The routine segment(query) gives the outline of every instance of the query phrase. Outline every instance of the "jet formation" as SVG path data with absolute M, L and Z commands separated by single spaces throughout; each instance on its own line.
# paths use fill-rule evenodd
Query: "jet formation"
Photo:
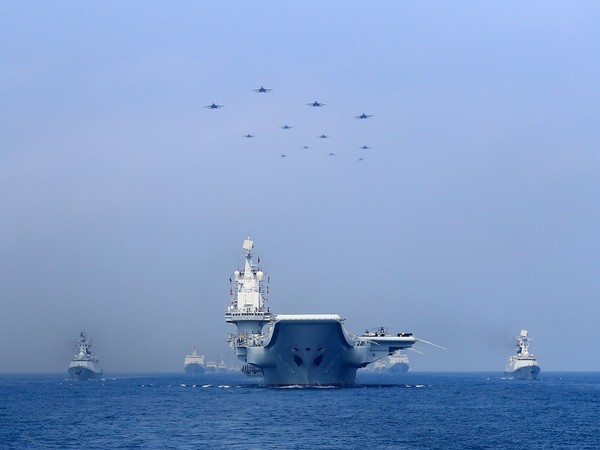
M 252 90 L 253 92 L 262 94 L 271 92 L 273 89 L 264 87 L 262 84 L 260 87 Z M 327 105 L 316 100 L 305 104 L 312 108 L 321 108 Z M 223 108 L 224 105 L 213 103 L 204 106 L 205 108 L 213 110 Z M 363 113 L 354 117 L 355 119 L 362 120 L 373 117 L 373 114 L 367 114 L 363 112 Z M 279 127 L 280 128 L 287 131 L 295 127 L 285 124 Z M 317 137 L 323 140 L 330 137 L 324 133 Z M 248 132 L 243 138 L 253 138 L 256 136 Z M 371 147 L 364 145 L 357 148 L 365 151 Z M 306 150 L 310 149 L 309 145 L 304 145 L 302 148 Z M 287 154 L 280 154 L 280 158 L 286 158 Z M 329 156 L 333 156 L 336 154 L 330 151 Z M 357 161 L 364 161 L 361 156 Z

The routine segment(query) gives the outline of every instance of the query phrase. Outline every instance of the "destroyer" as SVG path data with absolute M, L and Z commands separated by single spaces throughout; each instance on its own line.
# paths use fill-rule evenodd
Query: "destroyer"
M 529 352 L 529 345 L 531 340 L 528 336 L 528 330 L 521 330 L 520 336 L 516 338 L 516 343 L 517 349 L 516 354 L 509 357 L 506 368 L 505 373 L 506 376 L 514 379 L 528 379 L 533 380 L 537 379 L 540 369 L 537 361 L 533 354 Z
M 237 325 L 237 333 L 229 335 L 229 341 L 237 356 L 244 363 L 245 373 L 262 374 L 264 385 L 349 386 L 356 384 L 356 373 L 358 369 L 402 349 L 410 348 L 417 340 L 411 333 L 399 333 L 395 335 L 359 336 L 348 333 L 343 326 L 343 320 L 338 314 L 274 314 L 265 305 L 269 288 L 264 286 L 265 275 L 258 265 L 254 264 L 252 252 L 253 243 L 249 238 L 242 243 L 245 254 L 244 268 L 234 272 L 230 292 L 231 300 L 225 314 L 225 322 Z
M 197 350 L 195 344 L 192 348 L 192 353 L 187 355 L 186 356 L 184 362 L 184 369 L 186 373 L 193 374 L 203 374 L 205 371 L 205 362 L 204 355 L 198 355 Z
M 87 340 L 85 333 L 81 332 L 78 340 L 77 341 L 78 352 L 74 357 L 69 366 L 68 372 L 71 379 L 80 380 L 85 380 L 97 378 L 101 378 L 103 374 L 103 371 L 97 358 L 91 355 L 91 344 Z
M 217 367 L 217 371 L 221 373 L 228 372 L 229 370 L 229 369 L 224 360 L 224 356 L 222 356 L 219 364 Z

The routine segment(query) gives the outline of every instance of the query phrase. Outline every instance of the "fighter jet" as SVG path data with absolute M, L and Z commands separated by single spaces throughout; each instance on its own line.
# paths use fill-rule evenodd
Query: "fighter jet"
M 319 101 L 315 101 L 312 103 L 307 103 L 308 106 L 315 107 L 321 107 L 326 105 L 323 103 L 317 102 Z
M 223 107 L 223 105 L 219 105 L 217 104 L 213 103 L 210 105 L 205 106 L 205 108 L 212 109 L 218 109 Z
M 283 158 L 287 157 L 287 155 L 285 154 L 281 154 L 280 157 Z
M 366 145 L 362 145 L 364 146 L 358 148 L 365 150 L 366 150 L 370 148 L 370 147 Z
M 301 148 L 305 149 L 309 149 L 310 147 L 306 145 Z
M 248 134 L 243 137 L 248 138 L 252 138 L 255 136 L 253 135 L 252 135 L 248 133 Z
M 261 93 L 267 93 L 273 90 L 269 88 L 264 88 L 262 85 L 260 88 L 256 89 L 254 89 L 254 92 Z
M 323 134 L 319 136 L 319 138 L 324 139 L 328 138 L 330 137 L 324 134 Z
M 359 163 L 361 161 L 363 161 L 363 158 L 358 158 Z
M 285 125 L 280 127 L 281 128 L 285 130 L 287 130 L 293 128 L 293 127 L 286 124 Z
M 372 117 L 372 115 L 367 115 L 369 114 L 362 113 L 361 115 L 357 116 L 354 117 L 357 119 L 366 119 Z
M 329 156 L 334 156 L 335 154 L 336 153 L 331 153 L 333 152 L 329 153 Z

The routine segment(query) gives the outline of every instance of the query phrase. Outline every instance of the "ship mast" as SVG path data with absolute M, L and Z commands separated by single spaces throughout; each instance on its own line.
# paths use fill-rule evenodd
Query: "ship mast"
M 91 344 L 87 342 L 86 336 L 85 336 L 84 332 L 80 332 L 80 337 L 77 341 L 77 345 L 79 352 L 76 356 L 76 358 L 80 359 L 84 359 L 89 357 L 91 353 Z
M 528 330 L 522 329 L 520 335 L 517 339 L 517 354 L 522 358 L 529 357 L 529 356 L 533 357 L 533 355 L 529 353 L 530 338 L 528 338 Z

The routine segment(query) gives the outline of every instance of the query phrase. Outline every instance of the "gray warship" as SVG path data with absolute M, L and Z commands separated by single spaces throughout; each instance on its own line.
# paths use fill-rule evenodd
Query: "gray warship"
M 376 362 L 373 365 L 374 370 L 383 372 L 396 373 L 400 373 L 402 374 L 407 373 L 410 367 L 408 357 L 405 352 L 401 351 L 396 351 L 391 355 Z
M 73 358 L 68 368 L 68 372 L 71 379 L 80 380 L 86 380 L 90 379 L 101 378 L 103 374 L 103 371 L 97 358 L 91 354 L 91 344 L 88 340 L 84 332 L 81 332 L 78 340 L 77 341 L 78 353 Z
M 274 314 L 265 304 L 268 293 L 268 277 L 253 260 L 253 241 L 248 238 L 243 243 L 245 261 L 244 268 L 233 273 L 230 291 L 230 303 L 225 312 L 225 321 L 237 327 L 237 332 L 229 334 L 228 340 L 237 357 L 244 363 L 243 370 L 248 375 L 262 375 L 264 384 L 270 386 L 351 386 L 356 384 L 356 371 L 399 350 L 410 348 L 417 340 L 411 333 L 356 335 L 345 330 L 342 317 L 337 314 Z
M 528 336 L 528 331 L 524 329 L 520 332 L 520 336 L 516 338 L 516 354 L 510 356 L 509 358 L 504 372 L 506 377 L 514 379 L 526 380 L 536 380 L 540 371 L 540 367 L 533 353 L 528 352 L 531 339 Z

